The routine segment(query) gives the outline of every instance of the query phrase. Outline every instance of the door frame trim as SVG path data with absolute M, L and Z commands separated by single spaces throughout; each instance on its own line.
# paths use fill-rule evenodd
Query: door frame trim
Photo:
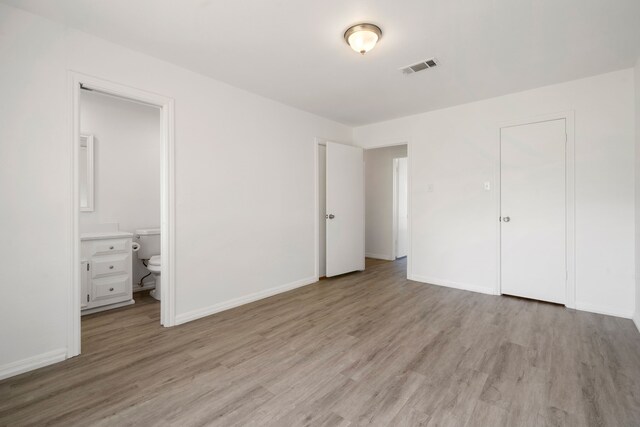
M 399 199 L 398 195 L 399 191 L 398 190 L 399 182 L 398 178 L 399 174 L 398 170 L 399 166 L 399 158 L 392 158 L 392 180 L 393 184 L 392 197 L 392 252 L 391 257 L 394 262 L 397 258 L 397 254 L 398 250 L 397 246 L 398 234 L 398 222 L 399 224 L 398 215 L 399 217 L 398 210 L 398 199 Z M 364 202 L 366 203 L 366 197 Z
M 398 250 L 399 206 L 399 160 L 405 157 L 392 158 L 393 178 L 393 197 L 392 228 L 392 259 L 395 261 L 398 257 Z M 407 172 L 408 170 L 408 156 L 407 159 Z M 408 189 L 408 178 L 407 180 L 407 191 Z M 407 230 L 407 239 L 408 237 L 408 228 Z M 408 212 L 408 205 L 407 207 L 407 214 Z
M 71 216 L 72 226 L 72 250 L 70 264 L 72 280 L 69 289 L 68 299 L 69 303 L 67 334 L 67 358 L 79 355 L 81 351 L 80 266 L 79 195 L 78 163 L 80 130 L 80 103 L 81 85 L 95 91 L 141 103 L 160 107 L 161 191 L 161 257 L 163 280 L 163 297 L 161 301 L 161 324 L 166 327 L 175 325 L 175 190 L 174 102 L 172 98 L 73 71 L 68 71 L 68 139 L 71 145 L 72 161 Z
M 319 185 L 319 146 L 326 146 L 326 139 L 316 137 L 313 144 L 314 154 L 314 233 L 314 275 L 316 283 L 320 278 L 319 274 L 320 260 L 320 252 L 319 248 L 320 240 L 319 236 L 320 222 L 319 208 L 320 204 L 319 198 L 320 196 Z M 326 274 L 326 268 L 325 270 L 325 276 Z
M 559 112 L 499 123 L 497 127 L 498 151 L 497 160 L 494 175 L 494 180 L 496 189 L 495 194 L 497 253 L 496 286 L 495 290 L 497 295 L 501 295 L 501 224 L 499 220 L 501 209 L 501 133 L 503 128 L 519 126 L 563 119 L 565 120 L 566 140 L 565 173 L 566 235 L 566 264 L 567 274 L 565 307 L 576 309 L 575 246 L 575 110 L 568 110 Z

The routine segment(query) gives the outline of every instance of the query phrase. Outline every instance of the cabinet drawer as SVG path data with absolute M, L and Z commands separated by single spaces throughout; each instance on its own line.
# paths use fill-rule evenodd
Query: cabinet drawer
M 130 245 L 130 239 L 110 239 L 104 240 L 97 241 L 93 243 L 92 251 L 92 255 L 105 255 L 109 254 L 124 253 L 129 251 Z
M 92 276 L 93 278 L 116 274 L 128 273 L 131 266 L 131 260 L 129 254 L 118 255 L 101 257 L 94 257 L 92 260 Z
M 120 275 L 116 276 L 96 279 L 93 280 L 93 300 L 101 300 L 124 296 L 128 296 L 130 284 L 130 279 L 129 275 Z

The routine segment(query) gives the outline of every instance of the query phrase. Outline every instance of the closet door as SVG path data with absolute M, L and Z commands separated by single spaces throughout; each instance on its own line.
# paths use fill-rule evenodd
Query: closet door
M 565 303 L 567 274 L 566 262 L 566 127 L 565 118 L 504 128 L 501 133 L 501 293 L 557 303 Z

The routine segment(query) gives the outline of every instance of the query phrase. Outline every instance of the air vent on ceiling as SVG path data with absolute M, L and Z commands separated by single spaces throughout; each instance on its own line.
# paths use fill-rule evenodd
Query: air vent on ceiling
M 431 68 L 435 67 L 439 64 L 436 58 L 431 58 L 421 61 L 421 62 L 404 67 L 400 68 L 403 74 L 407 75 L 411 74 Z

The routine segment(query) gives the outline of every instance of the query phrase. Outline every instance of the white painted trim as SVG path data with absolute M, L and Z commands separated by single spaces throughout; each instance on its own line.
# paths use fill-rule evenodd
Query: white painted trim
M 204 317 L 243 305 L 263 299 L 298 288 L 306 286 L 317 282 L 316 277 L 310 277 L 293 282 L 254 293 L 217 304 L 177 315 L 175 320 L 177 325 L 183 324 Z
M 566 231 L 566 249 L 567 287 L 567 298 L 565 306 L 573 309 L 576 305 L 576 278 L 575 255 L 576 251 L 575 236 L 575 135 L 575 111 L 568 111 L 564 113 L 566 121 L 567 144 L 566 149 Z
M 472 284 L 463 283 L 450 281 L 442 279 L 431 277 L 412 275 L 407 278 L 413 281 L 444 287 L 452 288 L 460 290 L 469 291 L 479 293 L 492 295 L 496 295 L 494 288 L 481 286 Z
M 454 282 L 442 279 L 422 276 L 416 276 L 414 275 L 407 278 L 410 280 L 438 286 L 446 287 L 491 295 L 499 295 L 490 287 L 484 287 L 476 285 Z M 632 319 L 640 333 L 640 321 L 639 316 L 634 317 L 631 312 L 609 307 L 602 306 L 586 303 L 576 302 L 576 310 L 593 313 L 612 316 L 629 319 Z
M 65 360 L 67 356 L 67 348 L 62 348 L 44 353 L 0 366 L 0 380 L 2 380 L 17 375 Z
M 633 318 L 633 321 L 635 325 L 638 330 L 639 333 L 640 331 L 640 312 L 636 312 Z
M 494 175 L 496 192 L 495 202 L 496 209 L 497 263 L 497 272 L 495 294 L 501 294 L 501 239 L 499 218 L 501 214 L 501 200 L 500 196 L 501 188 L 501 132 L 503 128 L 537 123 L 555 120 L 564 119 L 567 137 L 565 167 L 566 191 L 566 265 L 567 273 L 565 306 L 569 308 L 577 308 L 575 299 L 576 291 L 575 254 L 575 112 L 571 110 L 562 112 L 547 114 L 524 119 L 514 120 L 498 124 L 498 154 L 496 168 Z
M 163 297 L 161 301 L 161 324 L 166 327 L 175 326 L 176 308 L 176 255 L 175 220 L 176 216 L 175 189 L 175 152 L 174 129 L 174 99 L 166 98 L 162 107 L 161 124 L 162 133 L 161 170 L 161 252 Z
M 314 275 L 316 281 L 319 281 L 319 271 L 320 257 L 319 242 L 320 244 L 319 235 L 319 196 L 320 198 L 319 189 L 319 146 L 325 143 L 319 138 L 314 138 L 313 148 L 314 150 L 314 203 Z
M 383 260 L 387 260 L 391 261 L 395 260 L 395 257 L 392 255 L 386 254 L 366 253 L 365 252 L 365 257 L 368 258 L 379 259 Z
M 366 150 L 371 150 L 380 148 L 397 147 L 395 146 L 409 145 L 409 138 L 400 138 L 397 140 L 401 142 L 389 142 L 387 143 L 383 142 L 375 145 L 364 147 L 362 147 Z
M 400 160 L 406 157 L 402 157 L 398 158 L 394 158 L 392 167 L 393 173 L 392 220 L 392 259 L 394 260 L 399 258 L 398 253 L 399 219 L 399 187 L 400 183 L 399 178 L 399 168 Z M 407 196 L 409 187 L 407 181 Z M 407 170 L 408 168 L 408 157 L 407 159 Z M 409 209 L 407 205 L 407 214 Z M 407 231 L 407 239 L 408 237 L 408 229 Z M 407 145 L 407 152 L 408 150 L 408 143 Z
M 396 260 L 398 251 L 397 245 L 398 241 L 398 212 L 399 208 L 398 204 L 399 190 L 398 192 L 399 180 L 399 158 L 393 158 L 392 161 L 392 184 L 393 188 L 392 193 L 392 250 L 391 259 Z
M 138 284 L 134 284 L 133 287 L 133 293 L 144 291 L 148 290 L 155 289 L 155 282 L 154 280 L 150 280 L 148 281 L 144 281 L 142 287 L 138 286 Z
M 95 195 L 95 167 L 94 144 L 94 134 L 81 134 L 81 138 L 86 138 L 87 162 L 87 206 L 79 208 L 81 212 L 93 212 L 95 207 L 94 205 Z
M 79 201 L 78 163 L 80 126 L 80 84 L 99 92 L 159 107 L 161 112 L 161 251 L 163 270 L 163 298 L 161 302 L 161 323 L 165 326 L 173 326 L 175 322 L 175 178 L 174 102 L 171 98 L 73 71 L 68 71 L 69 97 L 69 133 L 68 138 L 72 145 L 72 216 L 72 255 L 71 259 L 72 283 L 69 289 L 68 331 L 67 336 L 67 358 L 80 354 L 81 335 L 80 304 L 80 268 Z
M 72 254 L 70 266 L 71 270 L 71 285 L 69 289 L 67 313 L 68 317 L 66 358 L 73 357 L 80 354 L 81 350 L 81 303 L 80 299 L 81 277 L 79 266 L 81 261 L 80 248 L 79 217 L 80 213 L 79 204 L 79 178 L 78 174 L 80 134 L 80 91 L 79 82 L 73 73 L 68 74 L 69 97 L 68 101 L 69 109 L 68 116 L 69 124 L 67 137 L 72 145 L 71 149 L 72 155 L 70 168 L 72 172 L 71 192 L 72 196 L 71 216 L 72 244 Z
M 407 144 L 407 203 L 408 207 L 407 216 L 407 272 L 406 270 L 407 277 L 413 275 L 413 271 L 412 267 L 413 263 L 412 236 L 412 220 L 413 216 L 412 209 L 412 202 L 413 198 L 412 193 L 412 173 L 413 169 L 412 160 L 413 159 L 411 154 L 412 148 L 410 141 L 407 139 L 406 146 Z
M 83 316 L 100 312 L 123 307 L 135 304 L 134 298 L 129 300 L 104 306 L 101 306 L 83 310 L 81 314 Z
M 618 308 L 608 307 L 590 303 L 580 302 L 575 302 L 575 309 L 581 311 L 624 318 L 629 319 L 633 319 L 633 312 L 622 310 Z

